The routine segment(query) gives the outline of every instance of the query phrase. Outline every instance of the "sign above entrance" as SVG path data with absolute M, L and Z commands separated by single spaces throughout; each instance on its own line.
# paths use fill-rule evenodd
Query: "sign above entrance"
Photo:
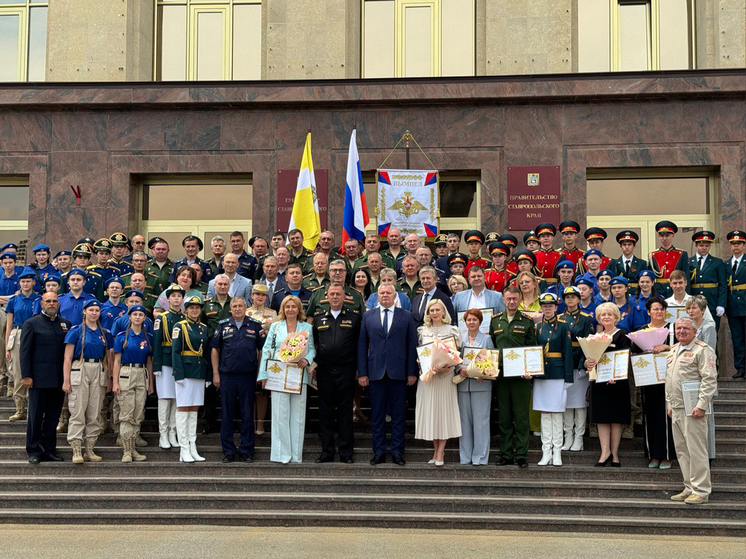
M 277 191 L 276 228 L 281 231 L 287 232 L 294 201 L 299 171 L 295 168 L 290 170 L 278 170 Z M 315 169 L 314 173 L 316 185 L 319 208 L 319 215 L 321 228 L 322 232 L 328 228 L 328 170 L 322 169 Z
M 525 231 L 531 230 L 538 224 L 544 222 L 556 224 L 560 223 L 560 166 L 512 166 L 508 168 L 507 183 L 508 205 L 508 224 L 509 230 Z

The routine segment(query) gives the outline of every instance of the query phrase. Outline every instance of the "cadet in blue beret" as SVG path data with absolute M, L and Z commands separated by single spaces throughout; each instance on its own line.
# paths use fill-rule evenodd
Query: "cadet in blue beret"
M 3 252 L 0 256 L 0 263 L 2 264 L 3 272 L 0 276 L 0 308 L 4 308 L 10 297 L 18 291 L 20 286 L 18 274 L 16 271 L 16 254 L 12 252 Z M 1 336 L 4 337 L 4 331 Z
M 579 290 L 581 294 L 580 309 L 582 311 L 593 315 L 596 305 L 594 301 L 595 293 L 597 293 L 597 285 L 595 281 L 595 278 L 591 279 L 584 274 L 584 275 L 575 279 L 575 285 Z M 594 294 L 594 288 L 596 289 Z
M 610 281 L 614 276 L 608 268 L 600 271 L 597 277 L 598 294 L 594 298 L 594 302 L 598 305 L 604 302 L 612 301 L 612 297 L 610 289 Z
M 558 280 L 558 282 L 550 286 L 545 290 L 549 293 L 552 293 L 560 297 L 566 288 L 573 285 L 573 280 L 575 269 L 575 263 L 569 260 L 561 260 L 555 267 L 555 276 Z M 565 309 L 564 299 L 560 298 L 558 302 L 558 314 L 564 313 Z
M 0 249 L 0 253 L 10 252 L 17 255 L 18 245 L 14 243 L 5 243 Z M 25 266 L 18 266 L 18 264 L 15 268 L 15 273 L 20 274 Z
M 59 274 L 50 274 L 44 281 L 44 292 L 50 292 L 58 293 L 61 284 L 61 280 Z
M 127 306 L 121 300 L 124 287 L 124 283 L 122 279 L 118 277 L 111 277 L 105 284 L 107 289 L 108 299 L 101 307 L 101 323 L 104 328 L 111 330 L 115 320 L 127 312 Z
M 63 249 L 58 251 L 54 256 L 53 263 L 58 272 L 60 276 L 70 270 L 72 266 L 72 251 L 67 249 Z
M 123 296 L 124 302 L 128 309 L 132 308 L 139 305 L 143 306 L 144 296 L 142 292 L 138 290 L 133 289 L 127 291 Z M 111 330 L 112 334 L 115 338 L 120 332 L 124 332 L 129 325 L 129 315 L 125 313 L 113 322 Z M 153 334 L 153 322 L 149 316 L 146 316 L 143 326 L 148 333 L 152 336 Z
M 648 300 L 656 295 L 656 283 L 655 285 L 656 275 L 652 270 L 642 270 L 637 274 L 638 290 L 637 294 L 630 298 L 630 303 L 634 309 L 634 318 L 630 324 L 632 331 L 639 329 L 650 322 L 650 319 L 646 304 Z
M 82 321 L 82 311 L 85 304 L 91 300 L 97 300 L 94 296 L 84 290 L 87 278 L 85 271 L 78 268 L 73 268 L 68 274 L 66 278 L 68 291 L 59 297 L 60 306 L 59 309 L 59 314 L 74 325 L 79 325 Z
M 35 262 L 28 265 L 35 271 L 36 277 L 35 291 L 41 294 L 44 289 L 44 281 L 48 275 L 57 271 L 50 263 L 50 247 L 44 244 L 37 244 L 32 250 L 35 258 Z
M 632 324 L 634 320 L 634 310 L 629 301 L 628 290 L 629 281 L 624 276 L 614 276 L 610 282 L 610 287 L 614 303 L 618 306 L 620 313 L 620 321 L 616 326 L 628 332 L 632 332 Z

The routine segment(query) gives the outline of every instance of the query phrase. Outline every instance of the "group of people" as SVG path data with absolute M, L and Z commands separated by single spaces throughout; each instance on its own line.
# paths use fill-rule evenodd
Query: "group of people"
M 210 240 L 211 259 L 200 258 L 203 240 L 189 234 L 181 243 L 186 257 L 173 262 L 167 240 L 116 233 L 100 240 L 82 238 L 72 250 L 53 252 L 43 243 L 32 248 L 34 261 L 19 267 L 14 243 L 1 249 L 0 303 L 6 323 L 4 381 L 17 406 L 12 421 L 25 419 L 28 399 L 28 452 L 30 461 L 58 460 L 54 433 L 66 431 L 75 462 L 98 461 L 94 446 L 103 429 L 115 429 L 125 462 L 145 460 L 140 432 L 147 395 L 157 393 L 160 448 L 177 447 L 182 462 L 203 461 L 196 448 L 198 411 L 204 408 L 205 432 L 216 428 L 218 396 L 223 462 L 253 461 L 255 435 L 262 435 L 270 393 L 265 388 L 269 367 L 288 335 L 305 332 L 309 347 L 297 364 L 303 371 L 300 393 L 271 392 L 271 461 L 285 463 L 302 461 L 308 384 L 318 388 L 321 453 L 316 462 L 353 462 L 353 422 L 366 417 L 359 406 L 363 388 L 369 389 L 374 465 L 391 456 L 394 463 L 404 464 L 407 401 L 415 400 L 415 437 L 433 442 L 432 464 L 442 467 L 447 439 L 458 438 L 461 464 L 487 465 L 490 449 L 490 415 L 496 398 L 500 441 L 500 465 L 526 466 L 530 431 L 542 436 L 541 465 L 562 466 L 561 451 L 582 451 L 587 424 L 593 424 L 602 445 L 598 466 L 619 466 L 619 439 L 631 436 L 635 422 L 643 423 L 650 467 L 667 468 L 680 448 L 692 450 L 690 418 L 676 417 L 680 398 L 674 385 L 635 388 L 633 381 L 590 383 L 587 372 L 596 363 L 585 358 L 577 340 L 600 330 L 613 337 L 611 348 L 637 350 L 624 334 L 650 326 L 670 328 L 669 340 L 654 351 L 669 352 L 669 362 L 691 364 L 701 352 L 703 375 L 716 343 L 720 318 L 726 314 L 733 341 L 736 377 L 744 377 L 744 338 L 746 315 L 746 233 L 735 230 L 726 235 L 733 254 L 726 262 L 708 253 L 716 235 L 704 230 L 692 236 L 698 253 L 691 258 L 671 243 L 678 227 L 667 220 L 656 225 L 661 247 L 644 260 L 633 255 L 639 237 L 631 230 L 616 235 L 623 255 L 613 260 L 602 253 L 607 233 L 598 227 L 586 230 L 587 251 L 576 247 L 580 224 L 567 220 L 558 226 L 542 223 L 524 236 L 522 250 L 515 235 L 472 231 L 435 237 L 434 254 L 418 235 L 390 229 L 384 246 L 377 234 L 336 247 L 333 232 L 322 232 L 314 249 L 305 248 L 302 230 L 248 239 L 240 232 Z M 416 347 L 452 337 L 458 348 L 498 348 L 537 346 L 544 347 L 544 376 L 453 382 L 453 375 L 467 376 L 464 366 L 440 368 L 428 383 L 421 379 Z M 686 463 L 693 475 L 686 491 L 707 500 L 700 456 Z M 673 326 L 665 318 L 668 306 L 686 307 L 688 315 Z M 714 457 L 713 422 L 705 420 L 705 457 Z M 701 405 L 709 404 L 715 380 L 702 381 Z M 240 444 L 234 442 L 233 419 L 236 412 L 241 416 Z M 563 246 L 553 247 L 558 231 Z

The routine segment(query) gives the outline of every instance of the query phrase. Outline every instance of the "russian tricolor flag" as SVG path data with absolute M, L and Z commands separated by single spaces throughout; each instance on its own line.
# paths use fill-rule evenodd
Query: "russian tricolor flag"
M 341 247 L 342 251 L 347 240 L 351 238 L 360 241 L 364 240 L 366 227 L 369 223 L 369 219 L 356 142 L 356 130 L 352 131 L 349 149 L 346 179 L 346 187 L 343 220 L 343 230 Z

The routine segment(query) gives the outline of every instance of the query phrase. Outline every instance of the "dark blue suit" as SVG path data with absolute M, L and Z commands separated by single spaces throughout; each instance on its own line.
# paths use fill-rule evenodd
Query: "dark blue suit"
M 394 456 L 403 455 L 405 445 L 407 377 L 417 375 L 416 351 L 417 343 L 416 327 L 411 312 L 394 307 L 393 317 L 389 317 L 390 323 L 388 334 L 384 331 L 379 310 L 375 309 L 363 315 L 358 351 L 358 372 L 360 377 L 368 376 L 371 405 L 372 445 L 375 455 L 386 455 L 386 412 L 391 415 L 391 436 L 390 453 Z
M 431 299 L 437 299 L 441 300 L 450 316 L 452 325 L 458 325 L 457 316 L 450 297 L 437 287 Z M 415 297 L 412 303 L 412 310 L 411 310 L 416 326 L 420 326 L 424 324 L 424 309 L 422 307 L 422 301 L 426 293 L 421 293 Z M 430 299 L 428 301 L 429 304 Z

